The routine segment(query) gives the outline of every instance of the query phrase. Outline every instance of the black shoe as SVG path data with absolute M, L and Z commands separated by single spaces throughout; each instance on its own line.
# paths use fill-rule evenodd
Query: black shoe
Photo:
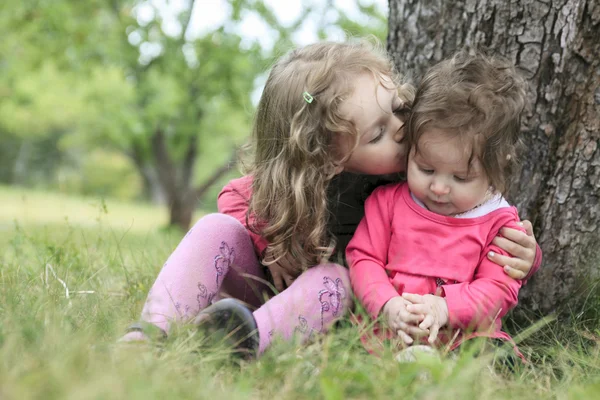
M 256 356 L 259 344 L 259 338 L 257 325 L 252 313 L 248 308 L 238 301 L 230 298 L 226 298 L 218 301 L 201 311 L 199 315 L 195 318 L 194 323 L 207 333 L 209 337 L 216 338 L 222 338 L 229 346 L 233 348 L 235 353 L 245 358 L 251 358 Z

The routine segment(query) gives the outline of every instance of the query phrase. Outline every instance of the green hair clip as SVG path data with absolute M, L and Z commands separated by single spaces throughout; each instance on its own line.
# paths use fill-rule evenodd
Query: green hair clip
M 313 96 L 306 91 L 302 93 L 302 95 L 304 99 L 308 104 L 312 103 L 314 99 Z

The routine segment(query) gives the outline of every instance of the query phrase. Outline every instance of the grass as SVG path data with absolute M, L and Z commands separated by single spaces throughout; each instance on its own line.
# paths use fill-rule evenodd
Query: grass
M 355 329 L 347 323 L 308 346 L 277 342 L 259 361 L 249 362 L 232 360 L 223 349 L 202 348 L 203 338 L 193 330 L 183 328 L 165 342 L 140 347 L 117 345 L 116 341 L 128 323 L 137 319 L 148 290 L 164 261 L 181 238 L 180 234 L 159 229 L 165 223 L 164 210 L 152 207 L 5 188 L 0 190 L 0 399 L 151 399 L 155 398 L 300 399 L 308 398 L 327 399 L 365 398 L 482 399 L 598 398 L 600 394 L 600 375 L 599 324 L 585 313 L 579 313 L 567 322 L 551 321 L 528 327 L 521 348 L 533 362 L 512 374 L 504 372 L 489 373 L 489 357 L 477 357 L 467 348 L 455 359 L 426 359 L 413 364 L 397 364 L 391 351 L 378 358 L 367 354 L 362 347 Z M 46 269 L 49 264 L 71 291 L 68 299 L 63 285 L 50 274 L 46 281 Z M 588 305 L 593 312 L 596 306 Z
M 4 186 L 0 186 L 0 200 L 2 204 L 0 211 L 0 232 L 9 229 L 15 220 L 24 225 L 38 225 L 57 224 L 62 225 L 66 222 L 79 226 L 98 228 L 99 224 L 117 229 L 130 229 L 137 232 L 149 231 L 167 223 L 167 214 L 166 209 L 159 209 L 150 205 L 128 203 L 114 200 L 106 200 L 101 198 L 68 196 L 63 194 Z

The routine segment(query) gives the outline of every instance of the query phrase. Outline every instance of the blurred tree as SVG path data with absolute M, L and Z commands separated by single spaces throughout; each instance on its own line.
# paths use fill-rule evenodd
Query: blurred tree
M 59 143 L 64 136 L 73 131 L 78 121 L 85 117 L 89 109 L 84 103 L 82 77 L 91 66 L 98 66 L 106 58 L 105 53 L 108 48 L 99 38 L 109 36 L 101 34 L 100 29 L 92 29 L 101 16 L 97 14 L 99 1 L 75 3 L 64 1 L 36 1 L 26 0 L 21 2 L 8 2 L 3 5 L 0 15 L 0 102 L 0 141 L 4 150 L 11 148 L 10 152 L 0 160 L 0 176 L 3 182 L 24 184 L 45 183 L 51 179 L 59 165 L 76 161 L 70 152 L 60 147 Z
M 240 47 L 241 37 L 220 27 L 201 38 L 186 39 L 185 35 L 194 3 L 190 1 L 179 16 L 180 28 L 177 35 L 167 35 L 163 29 L 163 22 L 158 12 L 150 21 L 138 22 L 135 18 L 135 6 L 153 7 L 149 2 L 107 1 L 73 2 L 59 1 L 31 1 L 10 4 L 11 10 L 0 21 L 1 32 L 8 32 L 8 39 L 0 48 L 5 71 L 0 86 L 7 95 L 0 103 L 0 126 L 3 132 L 23 138 L 15 166 L 28 164 L 22 161 L 28 154 L 29 142 L 45 136 L 57 136 L 66 148 L 92 148 L 100 146 L 121 151 L 129 156 L 143 178 L 146 192 L 164 200 L 170 208 L 171 223 L 185 229 L 189 226 L 193 210 L 206 185 L 197 186 L 194 177 L 196 161 L 201 151 L 199 144 L 202 136 L 214 136 L 216 132 L 200 131 L 207 110 L 239 115 L 231 120 L 243 123 L 223 133 L 228 139 L 225 161 L 232 158 L 236 146 L 244 136 L 252 108 L 250 98 L 255 78 L 265 65 L 258 44 Z M 225 171 L 229 168 L 216 165 L 217 171 Z
M 141 177 L 145 197 L 164 202 L 169 208 L 171 224 L 187 229 L 198 200 L 206 190 L 233 166 L 236 158 L 235 150 L 247 135 L 253 112 L 251 97 L 257 79 L 274 59 L 294 45 L 294 35 L 315 18 L 319 21 L 317 28 L 321 37 L 331 34 L 332 26 L 343 33 L 358 36 L 373 32 L 382 39 L 385 34 L 385 17 L 373 7 L 360 5 L 360 21 L 354 21 L 331 2 L 307 5 L 294 21 L 282 24 L 268 5 L 259 0 L 228 0 L 230 18 L 197 37 L 189 33 L 193 7 L 203 7 L 201 2 L 186 0 L 171 3 L 157 0 L 90 0 L 83 2 L 64 0 L 25 0 L 4 4 L 0 19 L 0 123 L 1 141 L 17 151 L 0 163 L 4 169 L 10 162 L 10 171 L 1 171 L 0 176 L 14 182 L 27 183 L 30 179 L 47 180 L 62 162 L 72 162 L 85 179 L 98 180 L 97 184 L 75 184 L 66 186 L 89 190 L 119 187 L 108 185 L 86 167 L 88 154 L 96 154 L 95 149 L 102 148 L 104 153 L 121 152 L 129 158 Z M 265 23 L 274 44 L 271 49 L 241 36 L 238 27 L 249 16 Z M 37 177 L 33 153 L 50 154 L 50 149 L 53 145 L 53 162 L 44 169 L 44 177 Z M 161 9 L 169 5 L 177 18 L 173 22 Z M 116 159 L 107 155 L 93 158 L 98 161 Z M 127 173 L 114 178 L 124 180 Z
M 215 136 L 215 132 L 199 131 L 210 103 L 220 103 L 228 113 L 244 115 L 247 120 L 250 114 L 244 111 L 251 108 L 250 95 L 255 77 L 265 66 L 257 44 L 245 48 L 240 45 L 241 37 L 220 27 L 200 38 L 185 38 L 194 4 L 192 0 L 179 14 L 179 34 L 166 34 L 161 15 L 157 12 L 152 20 L 133 23 L 124 12 L 114 9 L 115 27 L 129 34 L 121 36 L 121 40 L 129 42 L 128 56 L 122 56 L 110 62 L 124 72 L 107 75 L 107 71 L 95 71 L 99 76 L 92 81 L 103 86 L 90 90 L 89 104 L 102 116 L 112 116 L 98 123 L 103 117 L 90 119 L 82 131 L 89 135 L 92 131 L 100 141 L 107 140 L 130 157 L 143 178 L 147 192 L 155 197 L 163 197 L 170 210 L 170 223 L 188 229 L 197 201 L 203 194 L 207 185 L 198 185 L 194 178 L 196 162 L 201 151 L 199 138 L 209 136 Z M 234 129 L 224 133 L 230 140 L 227 159 L 212 158 L 220 163 L 226 162 L 225 166 L 216 165 L 215 177 L 227 171 L 234 162 L 235 146 L 246 132 Z M 122 98 L 115 99 L 113 89 L 129 87 Z M 247 121 L 241 127 L 247 126 Z

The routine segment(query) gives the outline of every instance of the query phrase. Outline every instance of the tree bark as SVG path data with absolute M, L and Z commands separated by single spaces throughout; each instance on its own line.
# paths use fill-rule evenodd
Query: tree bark
M 175 197 L 169 205 L 169 225 L 178 227 L 183 231 L 187 231 L 190 227 L 194 210 L 198 199 L 192 197 L 188 189 Z
M 156 128 L 152 137 L 152 153 L 157 174 L 161 186 L 166 196 L 167 204 L 169 211 L 169 225 L 178 227 L 185 231 L 189 229 L 194 208 L 196 204 L 191 192 L 189 183 L 192 177 L 193 173 L 192 169 L 184 171 L 178 171 L 177 167 L 170 156 L 168 147 L 164 132 L 160 128 Z M 194 164 L 195 160 L 195 148 L 191 157 L 189 151 L 183 165 Z M 196 141 L 192 140 L 194 146 Z
M 388 48 L 400 73 L 411 73 L 416 83 L 428 66 L 448 56 L 463 45 L 487 48 L 512 60 L 523 72 L 529 83 L 528 96 L 530 104 L 523 117 L 522 133 L 526 146 L 522 168 L 508 197 L 519 209 L 521 217 L 531 220 L 544 256 L 543 267 L 521 291 L 521 302 L 530 309 L 546 312 L 552 311 L 600 275 L 600 205 L 600 151 L 598 143 L 600 138 L 600 3 L 595 0 L 549 0 L 545 1 L 463 0 L 454 1 L 432 0 L 390 0 Z

